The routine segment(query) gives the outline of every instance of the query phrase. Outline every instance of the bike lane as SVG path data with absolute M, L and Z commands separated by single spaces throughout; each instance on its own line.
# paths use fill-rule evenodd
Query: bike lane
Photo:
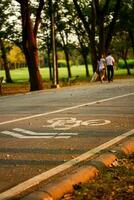
M 89 150 L 102 144 L 123 133 L 133 129 L 133 124 L 134 120 L 133 115 L 133 95 L 126 95 L 116 98 L 82 104 L 79 106 L 68 107 L 68 108 L 35 116 L 16 121 L 8 121 L 5 123 L 1 123 L 0 130 L 0 157 L 1 168 L 0 173 L 0 192 L 4 191 L 36 175 L 53 168 L 74 158 Z M 119 101 L 121 97 L 122 101 Z M 126 102 L 130 102 L 127 105 Z

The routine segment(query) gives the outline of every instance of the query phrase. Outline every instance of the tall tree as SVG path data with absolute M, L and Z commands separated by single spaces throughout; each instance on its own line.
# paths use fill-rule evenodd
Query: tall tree
M 64 30 L 66 34 L 66 29 L 67 31 L 69 40 L 73 42 L 73 47 L 75 44 L 75 48 L 77 48 L 81 55 L 82 55 L 85 66 L 86 74 L 87 77 L 89 77 L 88 61 L 89 49 L 89 40 L 87 36 L 87 34 L 84 27 L 83 26 L 82 22 L 79 20 L 77 12 L 74 8 L 74 7 L 70 1 L 71 0 L 67 0 L 65 1 L 63 0 L 62 4 L 61 4 L 63 8 L 61 9 L 65 12 L 62 12 L 63 14 L 61 22 L 63 22 L 60 24 L 61 30 Z M 67 46 L 70 48 L 70 45 Z M 68 28 L 63 28 L 66 27 Z M 59 17 L 57 18 L 59 19 Z M 57 21 L 59 22 L 59 20 Z
M 24 52 L 28 67 L 30 80 L 30 90 L 32 91 L 39 90 L 43 89 L 43 81 L 39 71 L 38 62 L 38 53 L 37 38 L 37 34 L 39 25 L 41 18 L 41 12 L 43 8 L 44 4 L 44 0 L 40 0 L 39 3 L 38 7 L 36 11 L 36 17 L 34 27 L 33 24 L 31 16 L 31 12 L 30 1 L 28 0 L 16 0 L 20 5 L 21 10 L 22 26 L 22 32 L 23 44 L 23 48 Z
M 11 76 L 10 71 L 8 66 L 7 55 L 7 50 L 5 45 L 5 41 L 7 38 L 8 32 L 10 31 L 8 31 L 11 27 L 10 23 L 8 21 L 9 15 L 11 16 L 12 14 L 9 8 L 10 6 L 11 1 L 10 0 L 6 0 L 6 1 L 1 0 L 0 5 L 0 48 L 2 53 L 1 53 L 3 61 L 4 70 L 5 70 L 6 81 L 7 83 L 11 83 L 13 82 Z M 5 11 L 5 7 L 7 8 L 6 13 Z
M 79 21 L 78 20 L 75 24 L 74 20 L 72 23 L 74 28 L 79 42 L 79 47 L 80 45 L 79 51 L 81 54 L 83 58 L 84 64 L 85 64 L 86 76 L 89 77 L 88 61 L 89 49 L 89 40 L 87 36 L 87 34 L 84 28 L 83 27 L 82 23 Z
M 112 1 L 110 0 L 101 1 L 99 0 L 93 0 L 86 2 L 84 0 L 82 1 L 73 0 L 74 5 L 79 17 L 83 23 L 84 26 L 90 41 L 90 47 L 92 63 L 93 67 L 93 71 L 96 71 L 97 65 L 97 56 L 103 54 L 107 54 L 107 53 L 109 49 L 114 31 L 114 29 L 118 15 L 120 9 L 121 1 L 121 0 Z
M 131 48 L 131 44 L 129 36 L 129 33 L 124 30 L 123 32 L 123 30 L 118 32 L 116 28 L 116 36 L 113 37 L 112 43 L 112 47 L 115 52 L 116 50 L 117 61 L 120 57 L 121 58 L 124 60 L 125 66 L 127 70 L 127 75 L 131 75 L 130 67 L 129 66 L 127 62 L 129 49 Z
M 124 31 L 128 32 L 129 36 L 129 40 L 131 41 L 131 45 L 133 49 L 133 55 L 134 53 L 134 28 L 133 24 L 134 20 L 134 1 L 132 0 L 125 0 L 122 2 L 122 6 L 120 14 L 119 23 L 118 23 L 120 26 L 118 31 L 122 31 L 120 32 Z
M 7 53 L 6 48 L 4 42 L 4 41 L 1 37 L 0 40 L 0 47 L 2 54 L 1 52 L 2 56 L 4 69 L 5 70 L 6 80 L 7 83 L 12 83 L 13 82 L 11 78 L 10 71 L 8 65 L 7 55 L 6 51 Z
M 66 60 L 67 67 L 68 73 L 68 79 L 72 77 L 70 65 L 70 60 L 69 56 L 70 58 L 69 51 L 69 44 L 68 31 L 65 25 L 65 23 L 60 21 L 60 23 L 58 20 L 58 25 L 57 23 L 59 33 L 62 40 L 61 44 L 62 42 L 62 48 L 63 48 Z

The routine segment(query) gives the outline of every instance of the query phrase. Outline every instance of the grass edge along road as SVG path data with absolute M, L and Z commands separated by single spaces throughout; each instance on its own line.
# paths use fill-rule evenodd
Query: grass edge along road
M 3 83 L 2 88 L 2 95 L 7 95 L 11 94 L 24 93 L 29 92 L 29 82 L 28 69 L 26 68 L 23 68 L 19 69 L 11 70 L 11 75 L 13 82 L 14 83 Z M 65 68 L 59 68 L 59 86 L 62 87 L 70 86 L 74 85 L 78 85 L 88 83 L 88 85 L 93 73 L 91 66 L 89 66 L 90 76 L 91 77 L 86 77 L 85 73 L 84 66 L 72 66 L 71 68 L 72 74 L 72 78 L 68 80 L 67 73 L 67 69 Z M 134 68 L 132 68 L 131 71 L 131 75 L 128 76 L 127 74 L 127 70 L 125 69 L 119 69 L 114 71 L 114 79 L 119 79 L 134 78 Z M 44 81 L 44 89 L 50 89 L 52 85 L 52 83 L 49 79 L 49 69 L 47 68 L 41 68 L 40 70 L 42 77 Z M 5 74 L 4 70 L 3 69 L 1 72 L 1 76 L 3 76 L 5 80 Z
M 18 68 L 10 71 L 11 73 L 12 80 L 15 82 L 25 82 L 29 80 L 28 69 L 29 68 Z M 79 65 L 81 66 L 72 66 L 71 69 L 73 79 L 75 77 L 76 77 L 80 80 L 86 80 L 85 66 L 83 65 Z M 62 68 L 58 68 L 59 76 L 59 80 L 69 79 L 68 78 L 67 68 L 60 67 Z M 40 72 L 44 81 L 49 81 L 50 79 L 49 72 L 49 68 L 47 68 L 43 67 L 45 68 L 40 68 Z M 115 69 L 114 72 L 115 77 L 118 76 L 123 77 L 127 76 L 127 69 L 123 69 L 119 68 L 117 69 Z M 90 76 L 94 75 L 93 74 L 92 68 L 90 64 L 89 66 Z M 1 72 L 0 76 L 3 76 L 5 80 L 5 71 L 3 70 L 1 70 Z M 134 68 L 132 68 L 130 69 L 131 73 L 130 77 L 134 75 Z M 92 77 L 88 77 L 88 81 L 90 78 Z
M 69 193 L 64 194 L 61 200 L 92 200 L 107 200 L 105 199 L 112 200 L 131 200 L 134 196 L 134 152 L 131 156 L 131 154 L 125 157 L 120 158 L 109 167 L 104 169 L 97 177 L 93 178 L 82 184 L 80 183 L 76 185 L 73 186 L 73 191 Z

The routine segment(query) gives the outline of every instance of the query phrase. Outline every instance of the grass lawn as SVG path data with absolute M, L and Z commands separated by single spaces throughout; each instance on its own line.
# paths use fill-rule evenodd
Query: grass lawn
M 26 68 L 18 68 L 20 69 L 10 70 L 10 71 L 13 82 L 12 84 L 6 83 L 3 84 L 3 94 L 17 93 L 29 91 L 29 78 L 28 69 Z M 72 77 L 70 81 L 68 81 L 68 75 L 67 70 L 64 66 L 64 68 L 60 68 L 58 69 L 59 77 L 59 83 L 61 87 L 76 84 L 82 82 L 89 82 L 91 78 L 93 73 L 91 65 L 89 65 L 89 71 L 90 77 L 86 77 L 86 73 L 85 66 L 83 65 L 79 66 L 72 66 L 71 69 Z M 115 69 L 114 74 L 114 79 L 121 78 L 134 78 L 134 68 L 130 70 L 132 75 L 130 76 L 127 75 L 127 70 L 125 69 Z M 49 69 L 47 68 L 40 68 L 40 72 L 44 81 L 44 88 L 51 88 L 52 83 L 49 79 Z M 3 70 L 0 71 L 0 76 L 3 76 L 5 79 L 5 71 Z
M 29 77 L 28 70 L 27 68 L 18 68 L 20 69 L 10 70 L 10 71 L 13 82 L 24 82 L 28 81 Z M 75 77 L 76 77 L 81 80 L 83 80 L 87 79 L 84 65 L 80 65 L 82 66 L 72 66 L 71 68 L 72 78 Z M 68 78 L 67 69 L 65 68 L 60 68 L 58 69 L 59 75 L 59 80 L 63 80 Z M 42 76 L 44 81 L 49 81 L 49 69 L 47 68 L 40 68 L 40 72 Z M 125 69 L 115 69 L 114 73 L 116 79 L 116 76 L 126 76 L 127 74 L 127 70 Z M 93 73 L 92 68 L 89 64 L 89 69 L 90 77 L 91 77 Z M 0 71 L 0 76 L 3 76 L 5 79 L 5 71 L 3 70 Z M 132 75 L 134 75 L 134 67 L 131 71 Z M 88 79 L 90 79 L 89 77 Z
M 10 71 L 12 79 L 15 82 L 23 82 L 28 81 L 29 76 L 28 71 L 28 69 L 26 68 L 18 68 L 20 69 L 10 70 Z M 85 79 L 85 68 L 82 64 L 81 66 L 72 66 L 71 69 L 72 77 L 74 77 L 79 76 L 81 79 Z M 67 79 L 68 78 L 67 69 L 67 68 L 63 67 L 65 68 L 59 68 L 58 70 L 59 76 L 59 80 Z M 40 68 L 40 72 L 42 76 L 44 81 L 49 81 L 49 68 Z M 0 73 L 0 76 L 4 76 L 5 78 L 5 73 L 3 69 Z M 92 76 L 92 69 L 90 65 L 89 67 L 89 71 Z

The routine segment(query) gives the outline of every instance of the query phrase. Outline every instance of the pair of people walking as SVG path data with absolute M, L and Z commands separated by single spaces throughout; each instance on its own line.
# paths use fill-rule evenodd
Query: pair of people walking
M 106 78 L 106 67 L 107 69 L 107 76 L 108 82 L 113 81 L 114 71 L 114 65 L 115 61 L 113 57 L 109 52 L 106 58 L 104 58 L 103 54 L 101 57 L 98 62 L 98 68 L 100 80 L 102 83 Z

